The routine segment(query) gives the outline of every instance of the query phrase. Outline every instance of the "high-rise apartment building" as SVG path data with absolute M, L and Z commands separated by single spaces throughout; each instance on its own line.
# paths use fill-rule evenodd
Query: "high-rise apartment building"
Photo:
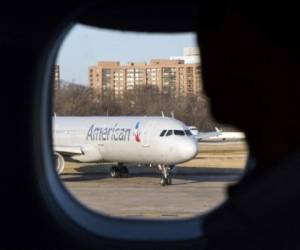
M 185 47 L 183 50 L 183 56 L 172 56 L 169 58 L 173 60 L 176 59 L 184 60 L 186 64 L 200 64 L 200 51 L 198 47 Z
M 89 83 L 94 92 L 98 97 L 112 95 L 117 98 L 123 96 L 126 91 L 131 91 L 135 89 L 139 86 L 147 86 L 154 90 L 164 94 L 170 94 L 176 96 L 198 95 L 201 91 L 202 87 L 201 80 L 201 72 L 199 63 L 187 63 L 183 60 L 177 59 L 152 59 L 149 64 L 145 63 L 132 62 L 122 66 L 119 61 L 99 61 L 96 65 L 89 68 Z

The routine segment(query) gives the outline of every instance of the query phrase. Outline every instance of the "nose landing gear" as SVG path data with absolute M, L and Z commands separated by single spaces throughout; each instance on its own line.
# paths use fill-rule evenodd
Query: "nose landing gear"
M 161 177 L 160 182 L 161 185 L 163 186 L 167 185 L 171 185 L 172 184 L 172 180 L 171 177 Z
M 175 166 L 173 165 L 158 165 L 158 167 L 162 172 L 162 176 L 160 180 L 160 184 L 163 186 L 170 185 L 172 184 L 172 179 L 170 175 L 170 173 Z

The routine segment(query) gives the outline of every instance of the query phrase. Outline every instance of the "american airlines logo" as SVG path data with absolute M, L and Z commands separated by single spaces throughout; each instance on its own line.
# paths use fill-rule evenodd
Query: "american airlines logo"
M 140 122 L 137 122 L 134 130 L 134 135 L 133 133 L 136 142 L 141 142 L 140 133 L 139 128 Z
M 98 127 L 92 124 L 87 133 L 86 140 L 97 141 L 129 141 L 131 130 L 130 128 L 118 128 L 116 123 L 115 126 L 112 128 L 104 128 Z

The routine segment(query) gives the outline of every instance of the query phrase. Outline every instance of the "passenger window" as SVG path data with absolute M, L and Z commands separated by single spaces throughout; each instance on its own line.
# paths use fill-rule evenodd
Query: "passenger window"
M 167 134 L 165 135 L 168 136 L 169 136 L 173 134 L 173 131 L 172 130 L 168 130 Z
M 183 136 L 185 135 L 183 130 L 174 130 L 174 134 L 176 135 Z
M 163 130 L 160 135 L 160 137 L 163 137 L 165 135 L 166 131 L 167 130 Z

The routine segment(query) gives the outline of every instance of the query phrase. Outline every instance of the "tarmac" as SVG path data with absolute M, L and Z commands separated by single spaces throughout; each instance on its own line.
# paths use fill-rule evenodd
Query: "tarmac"
M 242 177 L 244 171 L 243 169 L 248 155 L 247 146 L 242 142 L 236 142 L 232 143 L 199 143 L 199 154 L 191 161 L 178 165 L 172 174 L 172 185 L 163 187 L 159 184 L 161 175 L 160 171 L 154 167 L 138 167 L 134 165 L 129 165 L 129 178 L 118 178 L 114 179 L 110 177 L 109 171 L 113 163 L 95 163 L 89 164 L 85 163 L 67 162 L 64 173 L 61 176 L 63 182 L 72 195 L 77 198 L 80 203 L 89 208 L 103 214 L 118 217 L 153 218 L 162 219 L 187 218 L 197 216 L 207 212 L 220 204 L 226 197 L 226 186 L 232 185 Z

